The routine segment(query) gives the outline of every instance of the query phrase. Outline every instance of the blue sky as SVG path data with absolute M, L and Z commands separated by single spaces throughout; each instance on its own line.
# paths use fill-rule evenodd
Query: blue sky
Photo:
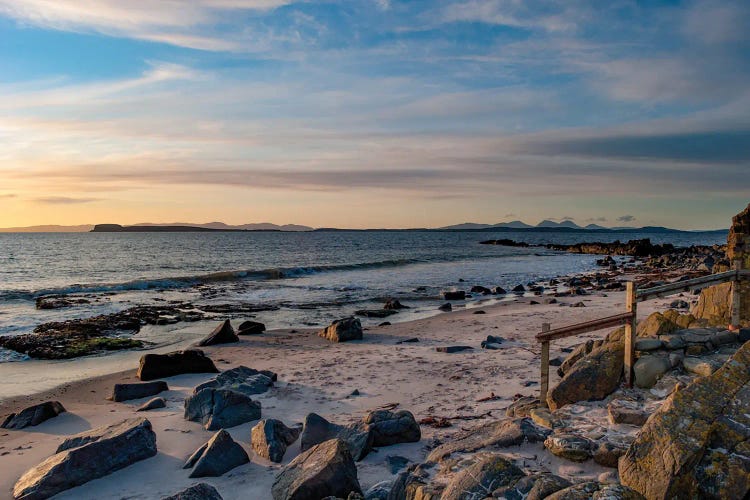
M 619 225 L 618 218 L 631 215 L 633 224 L 701 228 L 727 227 L 730 217 L 750 202 L 750 2 L 705 0 L 681 1 L 357 0 L 323 2 L 282 0 L 91 0 L 0 0 L 0 221 L 1 226 L 60 223 L 207 221 L 301 223 L 315 226 L 400 227 L 440 226 L 464 221 L 495 222 L 520 218 L 531 222 L 551 218 Z

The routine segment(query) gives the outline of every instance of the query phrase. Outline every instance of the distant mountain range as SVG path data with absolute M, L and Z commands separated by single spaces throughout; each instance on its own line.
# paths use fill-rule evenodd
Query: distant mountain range
M 472 231 L 505 230 L 580 230 L 603 231 L 642 231 L 646 230 L 654 232 L 660 232 L 683 231 L 680 230 L 657 226 L 635 227 L 612 227 L 610 228 L 595 224 L 590 224 L 584 227 L 579 225 L 572 221 L 566 220 L 559 222 L 548 220 L 543 220 L 535 226 L 530 225 L 520 221 L 506 222 L 495 224 L 465 223 L 442 227 L 437 229 L 444 230 L 468 230 Z

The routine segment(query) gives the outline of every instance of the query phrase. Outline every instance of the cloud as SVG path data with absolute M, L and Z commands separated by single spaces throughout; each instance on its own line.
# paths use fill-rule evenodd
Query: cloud
M 626 222 L 624 223 L 632 222 L 636 220 L 636 217 L 635 217 L 631 215 L 621 215 L 623 216 L 619 216 L 616 220 L 619 222 Z
M 62 205 L 75 204 L 92 203 L 90 202 L 100 201 L 100 198 L 76 198 L 60 196 L 51 196 L 47 197 L 34 198 L 34 201 L 44 204 Z
M 603 222 L 607 222 L 608 219 L 605 217 L 602 216 L 598 217 L 587 218 L 585 221 L 586 222 L 594 223 Z
M 3 194 L 0 194 L 0 200 L 5 199 L 12 199 L 17 197 L 17 194 L 11 193 L 7 193 Z

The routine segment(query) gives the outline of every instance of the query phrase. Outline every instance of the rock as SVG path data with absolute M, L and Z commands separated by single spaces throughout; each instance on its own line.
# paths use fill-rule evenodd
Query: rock
M 614 424 L 625 424 L 637 426 L 642 426 L 646 421 L 650 415 L 650 414 L 643 410 L 638 408 L 636 403 L 629 403 L 622 401 L 614 400 L 608 406 L 608 413 L 610 422 Z
M 552 414 L 545 408 L 532 408 L 529 413 L 530 418 L 537 424 L 543 427 L 551 429 L 554 427 L 554 422 Z
M 640 357 L 635 363 L 633 369 L 635 378 L 634 381 L 636 386 L 647 389 L 653 387 L 662 376 L 671 369 L 671 364 L 668 357 L 653 355 L 646 355 Z
M 355 315 L 360 316 L 371 318 L 385 318 L 390 316 L 394 314 L 398 314 L 399 310 L 387 309 L 379 309 L 369 310 L 364 309 L 355 311 Z
M 211 359 L 206 356 L 201 350 L 191 349 L 173 352 L 166 354 L 147 354 L 141 357 L 138 370 L 137 375 L 140 380 L 146 381 L 188 373 L 219 373 Z
M 750 393 L 750 344 L 745 344 L 718 370 L 710 376 L 698 378 L 686 387 L 674 392 L 648 420 L 624 456 L 620 459 L 619 472 L 622 483 L 650 499 L 683 498 L 744 498 L 750 490 Z
M 587 341 L 576 346 L 559 367 L 557 371 L 559 376 L 563 377 L 572 367 L 576 363 L 586 355 L 590 353 L 595 348 L 602 344 L 598 343 L 593 340 L 587 340 Z
M 586 482 L 582 483 L 578 483 L 558 491 L 546 497 L 545 500 L 592 500 L 595 493 L 599 491 L 601 485 L 597 482 Z
M 620 484 L 600 484 L 599 490 L 592 495 L 592 500 L 645 500 L 643 496 L 631 489 Z
M 367 427 L 372 435 L 372 446 L 378 447 L 404 443 L 418 442 L 421 438 L 421 430 L 419 425 L 411 412 L 405 410 L 394 412 L 387 410 L 378 410 L 370 412 L 364 417 L 363 422 Z
M 500 449 L 523 444 L 541 442 L 549 435 L 550 431 L 537 426 L 528 418 L 516 418 L 487 423 L 464 433 L 437 447 L 430 452 L 427 458 L 427 462 L 439 462 L 455 453 L 472 453 L 478 450 L 489 448 L 494 449 Z
M 396 299 L 391 298 L 387 300 L 383 307 L 383 309 L 390 310 L 394 310 L 409 309 L 409 306 L 404 305 L 402 304 Z
M 19 413 L 12 413 L 6 417 L 0 428 L 9 429 L 22 429 L 27 427 L 39 425 L 45 421 L 55 417 L 66 411 L 60 402 L 56 401 L 48 401 L 43 403 L 31 406 L 26 408 Z
M 661 342 L 665 348 L 671 350 L 675 350 L 684 349 L 687 345 L 681 335 L 677 334 L 669 335 L 664 335 L 660 337 Z
M 465 300 L 466 296 L 466 295 L 465 291 L 443 291 L 442 294 L 444 300 Z
M 659 312 L 654 312 L 644 320 L 638 324 L 637 331 L 637 337 L 657 337 L 661 335 L 672 333 L 680 328 L 676 323 L 672 321 L 665 315 Z
M 409 459 L 401 456 L 396 456 L 388 455 L 385 462 L 388 466 L 389 471 L 393 474 L 396 474 L 400 471 L 406 468 L 410 461 Z
M 391 326 L 391 323 L 387 321 L 386 322 L 382 322 L 378 324 L 379 327 L 390 326 Z
M 89 304 L 90 300 L 83 298 L 70 296 L 56 295 L 37 297 L 35 301 L 36 308 L 42 310 L 58 309 L 83 304 Z
M 155 409 L 166 408 L 166 402 L 164 398 L 158 397 L 152 399 L 148 401 L 142 405 L 136 410 L 137 412 L 148 411 Z
M 185 399 L 184 406 L 184 419 L 202 423 L 207 430 L 215 430 L 233 427 L 249 421 L 261 419 L 261 403 L 253 400 L 247 395 L 232 389 L 208 387 L 203 389 Z
M 315 446 L 301 454 L 282 470 L 276 478 L 273 484 L 271 493 L 274 500 L 297 500 L 320 499 L 331 496 L 339 498 L 346 498 L 353 492 L 361 495 L 362 491 L 357 478 L 357 468 L 347 446 L 340 439 L 331 439 Z
M 278 420 L 272 419 L 262 420 L 252 428 L 251 435 L 251 442 L 253 450 L 259 455 L 276 463 L 281 463 L 288 446 L 297 440 L 301 432 L 301 427 L 288 427 Z
M 696 374 L 696 375 L 706 377 L 711 375 L 721 367 L 721 364 L 711 360 L 692 357 L 685 357 L 682 361 L 683 368 L 688 372 Z
M 521 284 L 518 285 L 512 289 L 512 292 L 517 293 L 523 293 L 526 291 L 525 287 Z
M 586 306 L 584 302 L 577 302 L 572 304 L 571 304 L 570 308 L 571 307 L 577 308 L 586 307 Z
M 503 295 L 507 294 L 507 291 L 503 288 L 499 286 L 492 288 L 492 293 L 498 295 Z
M 514 401 L 506 410 L 506 416 L 513 417 L 526 417 L 530 416 L 530 412 L 540 406 L 540 402 L 538 398 L 530 396 L 521 396 Z
M 732 283 L 723 283 L 723 284 L 707 287 L 702 289 L 697 303 L 693 308 L 691 312 L 697 318 L 705 319 L 712 325 L 727 326 L 731 321 L 731 291 Z
M 678 299 L 671 302 L 669 307 L 673 309 L 688 309 L 689 305 L 687 301 L 680 299 Z
M 503 498 L 509 500 L 541 500 L 555 492 L 565 488 L 571 486 L 571 482 L 559 476 L 549 473 L 540 473 L 524 477 L 519 480 L 513 485 L 509 487 L 500 488 L 493 491 L 493 498 Z
M 241 365 L 241 366 L 222 372 L 215 378 L 197 386 L 193 389 L 193 395 L 206 388 L 217 388 L 231 389 L 242 393 L 248 396 L 266 393 L 277 379 L 277 374 L 268 370 L 257 370 Z
M 651 351 L 656 350 L 662 348 L 663 344 L 662 340 L 655 338 L 645 338 L 641 339 L 636 339 L 635 346 L 636 351 Z
M 412 343 L 416 343 L 419 342 L 419 339 L 415 337 L 411 338 L 409 338 L 402 340 L 396 342 L 396 344 Z
M 440 500 L 463 500 L 469 498 L 483 498 L 495 489 L 509 485 L 524 476 L 523 471 L 514 465 L 512 461 L 500 454 L 493 454 L 480 458 L 477 462 L 456 474 L 448 484 L 440 497 Z
M 226 320 L 218 326 L 205 338 L 198 342 L 198 346 L 208 346 L 220 344 L 238 342 L 239 338 L 235 332 L 234 328 L 231 325 L 230 320 Z
M 333 321 L 332 324 L 320 332 L 319 336 L 324 338 L 333 342 L 344 342 L 354 340 L 361 340 L 363 337 L 362 327 L 359 319 L 351 317 Z
M 112 396 L 110 398 L 112 401 L 119 402 L 135 399 L 143 398 L 155 395 L 165 391 L 169 390 L 167 383 L 163 381 L 155 381 L 153 382 L 126 384 L 115 384 L 113 390 Z
M 389 500 L 389 496 L 391 491 L 392 481 L 382 481 L 377 483 L 368 489 L 364 494 L 365 500 Z
M 473 347 L 469 346 L 464 346 L 458 345 L 456 346 L 444 346 L 434 348 L 437 352 L 448 353 L 454 353 L 463 351 L 468 350 L 473 350 Z
M 585 400 L 600 400 L 613 392 L 619 385 L 623 370 L 624 356 L 624 345 L 618 342 L 610 342 L 595 349 L 574 364 L 557 385 L 549 391 L 547 399 L 548 407 L 553 411 L 567 404 Z
M 452 305 L 449 303 L 445 303 L 438 307 L 438 310 L 445 312 L 449 312 L 452 311 Z
M 245 321 L 239 325 L 238 331 L 238 335 L 255 335 L 263 333 L 267 329 L 263 323 L 252 321 Z
M 221 496 L 214 487 L 206 483 L 199 483 L 171 496 L 162 498 L 162 500 L 223 500 Z
M 218 477 L 233 469 L 250 461 L 248 456 L 242 446 L 235 442 L 227 431 L 221 429 L 205 444 L 203 445 L 190 456 L 183 467 L 185 469 L 193 468 L 189 478 L 207 477 Z
M 592 457 L 593 443 L 589 440 L 583 437 L 573 434 L 560 434 L 548 436 L 543 445 L 553 454 L 562 458 L 578 462 L 586 461 Z
M 156 435 L 152 430 L 150 422 L 145 417 L 127 420 L 108 426 L 102 427 L 69 437 L 59 446 L 56 453 L 35 467 L 23 474 L 14 487 L 12 496 L 16 499 L 31 500 L 44 499 L 66 490 L 104 476 L 142 460 L 156 455 Z
M 710 336 L 710 341 L 712 345 L 717 347 L 720 346 L 733 343 L 738 342 L 738 334 L 728 330 L 723 330 L 718 332 L 717 332 Z
M 626 446 L 622 446 L 608 441 L 604 441 L 595 446 L 593 453 L 593 458 L 596 463 L 605 467 L 617 468 L 619 458 L 624 454 L 627 448 Z
M 492 291 L 488 288 L 482 286 L 476 285 L 471 288 L 470 292 L 484 295 L 488 295 L 492 294 Z
M 480 315 L 486 314 L 487 313 L 483 310 L 476 310 L 471 314 Z
M 319 444 L 336 438 L 342 441 L 348 448 L 350 453 L 354 460 L 359 461 L 363 459 L 373 447 L 373 436 L 369 429 L 361 423 L 344 426 L 332 423 L 315 413 L 311 413 L 306 416 L 301 437 L 301 451 L 306 451 Z

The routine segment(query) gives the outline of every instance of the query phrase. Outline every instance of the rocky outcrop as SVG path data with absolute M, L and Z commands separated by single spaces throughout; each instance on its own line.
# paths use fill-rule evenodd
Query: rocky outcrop
M 177 351 L 166 354 L 146 354 L 140 358 L 139 367 L 137 375 L 140 380 L 146 381 L 188 373 L 218 373 L 218 370 L 211 359 L 206 356 L 202 350 L 192 349 L 181 351 Z
M 674 251 L 675 247 L 670 244 L 652 244 L 649 238 L 637 240 L 631 240 L 626 243 L 622 243 L 618 240 L 610 243 L 597 242 L 585 243 L 578 243 L 570 245 L 552 244 L 545 245 L 547 248 L 560 251 L 564 251 L 572 253 L 593 254 L 610 255 L 624 255 L 638 257 L 659 256 Z
M 394 412 L 387 410 L 378 410 L 369 412 L 364 418 L 363 422 L 372 435 L 372 445 L 376 447 L 384 446 L 388 446 L 401 443 L 416 442 L 420 441 L 421 437 L 421 430 L 419 425 L 411 412 L 405 410 Z
M 338 439 L 347 446 L 352 457 L 357 461 L 361 460 L 371 451 L 373 444 L 373 435 L 367 427 L 360 422 L 345 426 L 332 423 L 315 413 L 311 413 L 306 416 L 301 437 L 301 450 L 306 451 L 319 444 L 332 439 Z
M 127 420 L 69 437 L 58 448 L 56 454 L 25 473 L 17 482 L 13 491 L 13 497 L 17 500 L 30 500 L 45 499 L 66 490 L 104 476 L 142 460 L 156 455 L 156 436 L 148 419 L 140 418 Z
M 722 284 L 713 286 L 702 289 L 697 303 L 693 308 L 691 312 L 697 318 L 701 318 L 707 320 L 711 325 L 724 326 L 728 325 L 731 321 L 731 297 L 732 283 L 724 283 Z
M 750 270 L 750 203 L 747 208 L 735 216 L 733 218 L 728 237 L 727 252 L 728 259 L 733 265 L 736 261 L 742 270 Z M 744 280 L 738 283 L 740 299 L 740 323 L 744 326 L 750 326 L 750 280 Z
M 222 429 L 213 436 L 207 443 L 203 445 L 190 456 L 183 467 L 185 469 L 193 468 L 189 477 L 193 478 L 204 477 L 218 477 L 233 469 L 250 461 L 248 456 L 242 446 L 235 442 L 227 431 Z
M 489 454 L 457 474 L 453 478 L 448 484 L 440 497 L 440 500 L 464 500 L 468 498 L 484 498 L 491 495 L 494 490 L 510 485 L 524 476 L 524 472 L 514 464 L 511 460 L 500 454 Z
M 163 381 L 154 381 L 154 382 L 123 384 L 114 384 L 113 393 L 109 399 L 116 402 L 128 401 L 128 400 L 144 398 L 158 394 L 169 389 L 167 383 Z
M 171 496 L 162 498 L 161 500 L 223 500 L 221 496 L 214 487 L 206 483 L 199 483 Z
M 613 392 L 619 385 L 623 370 L 624 345 L 620 342 L 609 342 L 596 348 L 573 365 L 557 385 L 549 391 L 547 398 L 548 408 L 555 410 L 567 404 L 588 400 L 600 400 Z
M 25 409 L 18 413 L 12 413 L 5 418 L 0 428 L 9 429 L 22 429 L 31 426 L 35 426 L 40 424 L 47 420 L 53 418 L 66 411 L 62 404 L 56 401 L 49 401 L 40 404 L 34 405 Z
M 288 446 L 295 442 L 299 436 L 301 431 L 301 427 L 288 427 L 278 420 L 273 419 L 262 420 L 251 429 L 251 442 L 253 450 L 260 456 L 276 463 L 281 463 Z
M 334 322 L 319 333 L 320 336 L 333 342 L 342 342 L 354 340 L 361 340 L 363 337 L 362 325 L 358 319 L 351 317 L 334 321 Z
M 745 344 L 719 370 L 707 377 L 699 378 L 683 389 L 675 391 L 648 421 L 619 463 L 619 472 L 622 483 L 650 499 L 683 498 L 745 498 L 750 490 L 750 392 L 750 344 Z
M 207 336 L 197 343 L 201 347 L 227 343 L 234 343 L 239 341 L 239 338 L 231 325 L 230 320 L 226 320 L 218 326 Z
M 315 446 L 295 458 L 289 465 L 284 468 L 274 481 L 271 492 L 273 500 L 297 500 L 320 499 L 329 497 L 348 498 L 351 492 L 361 495 L 362 491 L 358 481 L 356 465 L 345 443 L 338 439 L 331 439 Z
M 400 301 L 396 299 L 390 298 L 385 303 L 383 307 L 383 309 L 390 310 L 394 310 L 409 309 L 409 306 L 403 305 Z
M 215 430 L 229 428 L 261 418 L 261 404 L 242 392 L 231 389 L 210 387 L 201 390 L 185 399 L 184 406 L 184 419 L 202 423 L 207 430 Z

